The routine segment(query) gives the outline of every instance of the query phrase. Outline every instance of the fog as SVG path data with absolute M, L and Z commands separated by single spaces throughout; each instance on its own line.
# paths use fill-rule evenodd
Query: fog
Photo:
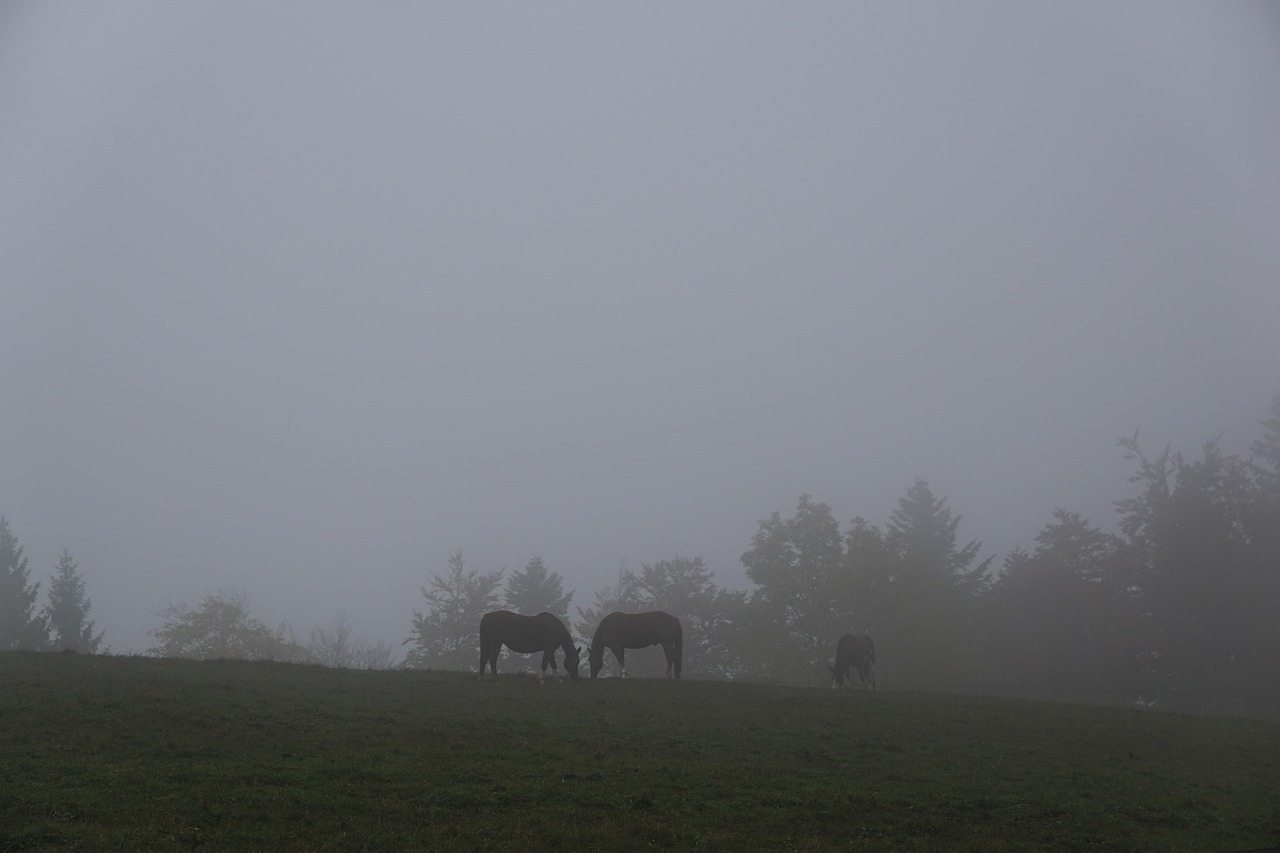
M 166 601 L 197 603 L 207 590 L 244 589 L 264 622 L 289 621 L 300 634 L 345 610 L 364 631 L 399 645 L 426 582 L 460 548 L 471 568 L 520 570 L 536 553 L 584 606 L 625 567 L 701 555 L 722 585 L 746 588 L 739 559 L 763 517 L 792 511 L 801 493 L 881 524 L 917 477 L 962 516 L 958 535 L 999 560 L 1066 506 L 1110 530 L 1114 500 L 1132 492 L 1116 439 L 1139 428 L 1145 444 L 1190 452 L 1220 433 L 1224 450 L 1246 453 L 1280 385 L 1280 50 L 1280 16 L 1267 4 L 1098 3 L 860 4 L 18 3 L 0 11 L 0 504 L 44 592 L 63 546 L 73 552 L 112 650 L 142 651 Z

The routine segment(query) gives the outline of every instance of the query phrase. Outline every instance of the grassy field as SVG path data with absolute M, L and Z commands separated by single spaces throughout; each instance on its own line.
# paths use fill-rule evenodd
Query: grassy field
M 507 676 L 495 684 L 464 673 L 342 671 L 295 665 L 5 653 L 0 655 L 0 851 L 43 849 L 126 850 L 694 849 L 755 850 L 1235 850 L 1280 844 L 1280 724 L 913 692 L 869 693 L 744 684 L 636 679 L 539 685 L 533 677 Z

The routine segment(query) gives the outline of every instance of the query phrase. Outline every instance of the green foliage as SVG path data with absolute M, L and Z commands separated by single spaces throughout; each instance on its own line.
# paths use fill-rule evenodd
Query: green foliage
M 57 571 L 50 585 L 49 600 L 42 612 L 50 627 L 53 649 L 93 654 L 102 650 L 103 632 L 94 633 L 94 621 L 87 619 L 91 603 L 86 594 L 85 583 L 69 550 L 64 548 L 59 561 Z
M 550 612 L 566 622 L 573 591 L 563 592 L 563 577 L 559 573 L 549 572 L 542 558 L 536 555 L 531 558 L 523 571 L 513 573 L 507 581 L 504 598 L 506 608 L 524 615 L 535 615 L 542 612 Z
M 631 679 L 540 686 L 530 677 L 484 683 L 465 673 L 367 672 L 280 664 L 0 653 L 0 807 L 0 849 L 536 850 L 540 849 L 891 850 L 1246 850 L 1280 844 L 1274 793 L 1280 786 L 1280 725 L 1267 723 L 908 692 L 857 693 L 755 684 Z
M 476 667 L 479 659 L 478 628 L 484 614 L 499 608 L 498 589 L 502 582 L 504 570 L 483 573 L 468 569 L 462 551 L 456 551 L 449 558 L 449 569 L 444 575 L 433 575 L 429 586 L 421 590 L 429 605 L 425 613 L 415 609 L 412 620 L 412 634 L 404 643 L 412 646 L 403 663 L 405 667 L 460 670 Z
M 30 582 L 27 561 L 6 517 L 0 516 L 0 650 L 38 650 L 46 648 L 49 642 L 49 626 L 44 614 L 35 609 L 40 584 Z
M 149 632 L 155 641 L 146 652 L 157 657 L 188 658 L 200 660 L 221 659 L 304 661 L 308 659 L 307 651 L 292 640 L 286 627 L 273 630 L 250 613 L 247 593 L 233 590 L 207 594 L 195 610 L 183 604 L 167 604 L 156 613 L 165 620 L 160 627 Z

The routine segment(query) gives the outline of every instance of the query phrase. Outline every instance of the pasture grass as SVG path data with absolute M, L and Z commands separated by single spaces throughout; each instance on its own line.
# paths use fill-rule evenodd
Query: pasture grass
M 704 849 L 709 850 L 1232 850 L 1280 845 L 1280 723 L 915 692 L 828 690 L 753 684 L 637 679 L 538 684 L 535 678 L 505 674 L 497 684 L 456 672 L 365 672 L 273 663 L 205 662 L 4 652 L 0 656 L 0 851 L 55 849 L 124 850 Z

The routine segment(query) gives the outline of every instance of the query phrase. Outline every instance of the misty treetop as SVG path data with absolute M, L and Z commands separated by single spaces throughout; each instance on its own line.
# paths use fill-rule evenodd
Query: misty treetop
M 102 651 L 103 632 L 94 633 L 94 622 L 87 617 L 91 604 L 86 594 L 85 583 L 69 550 L 64 548 L 50 586 L 47 604 L 36 609 L 40 584 L 30 580 L 26 557 L 6 518 L 0 515 L 0 650 L 65 650 L 90 653 Z
M 531 558 L 523 571 L 515 572 L 507 579 L 504 595 L 504 602 L 507 609 L 520 614 L 533 615 L 543 612 L 550 612 L 565 622 L 573 596 L 573 591 L 564 592 L 563 579 L 559 573 L 549 571 L 542 557 L 536 555 Z

